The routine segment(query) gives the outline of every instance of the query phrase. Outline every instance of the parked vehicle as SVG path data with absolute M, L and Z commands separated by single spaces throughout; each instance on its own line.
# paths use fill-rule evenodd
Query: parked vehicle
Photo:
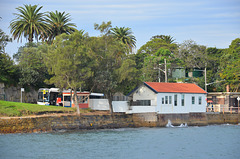
M 37 104 L 42 105 L 62 105 L 61 102 L 62 102 L 61 97 L 62 99 L 61 94 L 59 88 L 40 88 L 38 92 L 38 99 Z

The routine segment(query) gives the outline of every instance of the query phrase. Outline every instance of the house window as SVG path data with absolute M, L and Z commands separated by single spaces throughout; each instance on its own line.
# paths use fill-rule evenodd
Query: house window
M 198 100 L 200 102 L 198 102 L 200 106 L 202 103 L 202 97 L 199 97 Z
M 169 96 L 169 104 L 172 104 L 172 96 Z
M 195 102 L 195 96 L 192 96 L 192 103 L 194 106 Z
M 177 95 L 174 95 L 174 106 L 177 106 Z
M 136 100 L 138 101 L 132 101 L 134 102 L 130 105 L 135 106 L 151 106 L 151 100 Z
M 168 104 L 168 96 L 165 96 L 165 104 Z
M 181 98 L 181 106 L 184 106 L 184 95 L 182 93 Z
M 162 104 L 164 104 L 164 97 L 162 97 Z

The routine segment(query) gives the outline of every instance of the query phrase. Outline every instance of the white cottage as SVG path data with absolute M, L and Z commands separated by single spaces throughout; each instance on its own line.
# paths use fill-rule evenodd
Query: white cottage
M 127 113 L 138 113 L 155 112 L 159 114 L 185 113 L 196 112 L 206 112 L 206 96 L 207 92 L 195 84 L 189 83 L 168 83 L 148 82 L 144 82 L 140 87 L 136 88 L 131 92 L 129 93 L 129 97 L 131 97 L 130 105 L 130 111 Z

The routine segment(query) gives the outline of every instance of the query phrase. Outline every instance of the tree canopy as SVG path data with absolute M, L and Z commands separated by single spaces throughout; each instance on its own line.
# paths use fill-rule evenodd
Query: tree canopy
M 240 85 L 240 38 L 236 38 L 238 39 L 233 40 L 231 44 L 224 54 L 223 55 L 221 59 L 221 66 L 220 77 L 225 80 L 226 80 L 226 84 L 230 85 L 231 92 L 232 91 L 236 91 L 239 89 Z
M 61 34 L 64 33 L 69 34 L 73 33 L 76 29 L 75 30 L 76 25 L 74 23 L 70 23 L 71 19 L 70 18 L 70 14 L 68 13 L 62 12 L 58 12 L 57 10 L 54 12 L 48 12 L 47 16 L 46 21 L 50 29 L 49 30 L 47 34 L 48 35 L 45 35 L 49 42 L 51 42 L 56 36 Z
M 48 82 L 54 84 L 58 87 L 68 89 L 74 90 L 74 96 L 73 100 L 75 105 L 76 105 L 78 110 L 78 114 L 80 114 L 77 97 L 76 95 L 77 91 L 84 85 L 86 80 L 93 75 L 91 68 L 92 63 L 93 65 L 94 59 L 93 61 L 94 54 L 89 47 L 87 42 L 88 36 L 81 30 L 73 33 L 69 35 L 65 34 L 66 33 L 57 36 L 53 43 L 49 48 L 46 53 L 46 57 L 45 61 L 49 71 L 53 76 Z
M 135 47 L 136 47 L 136 39 L 134 35 L 133 37 L 133 34 L 130 28 L 126 27 L 128 28 L 123 27 L 119 27 L 115 26 L 117 27 L 111 29 L 111 33 L 116 39 L 121 41 L 129 47 L 132 52 L 132 48 Z
M 110 107 L 111 112 L 113 112 L 112 102 L 114 93 L 121 91 L 125 88 L 127 82 L 133 80 L 136 75 L 137 69 L 136 69 L 134 60 L 130 59 L 125 52 L 127 52 L 126 48 L 123 43 L 123 42 L 118 40 L 109 34 L 107 34 L 111 28 L 111 22 L 106 22 L 108 23 L 103 22 L 102 24 L 95 24 L 95 29 L 99 30 L 102 34 L 100 37 L 92 39 L 96 42 L 91 42 L 95 44 L 93 50 L 97 53 L 98 61 L 97 66 L 94 70 L 94 82 L 98 90 L 104 93 L 108 99 Z

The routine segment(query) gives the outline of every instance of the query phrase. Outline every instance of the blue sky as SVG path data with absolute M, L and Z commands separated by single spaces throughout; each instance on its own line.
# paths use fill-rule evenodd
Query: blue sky
M 10 29 L 8 28 L 11 20 L 16 17 L 12 14 L 17 12 L 15 8 L 28 4 L 43 6 L 42 12 L 49 11 L 64 11 L 71 14 L 72 22 L 76 24 L 78 30 L 83 29 L 91 36 L 98 36 L 99 32 L 94 30 L 94 22 L 99 24 L 103 22 L 112 21 L 112 26 L 125 27 L 130 27 L 132 30 L 137 40 L 137 50 L 155 35 L 172 35 L 178 44 L 179 44 L 186 40 L 192 39 L 201 45 L 204 45 L 208 47 L 228 48 L 232 40 L 240 37 L 240 0 L 203 0 L 199 1 L 189 0 L 169 0 L 167 1 L 159 0 L 88 0 L 24 0 L 1 0 L 0 4 L 0 24 L 0 28 L 10 36 Z M 26 42 L 25 38 L 22 38 L 22 43 L 15 40 L 14 42 L 7 45 L 6 51 L 10 56 L 17 52 L 18 48 Z

